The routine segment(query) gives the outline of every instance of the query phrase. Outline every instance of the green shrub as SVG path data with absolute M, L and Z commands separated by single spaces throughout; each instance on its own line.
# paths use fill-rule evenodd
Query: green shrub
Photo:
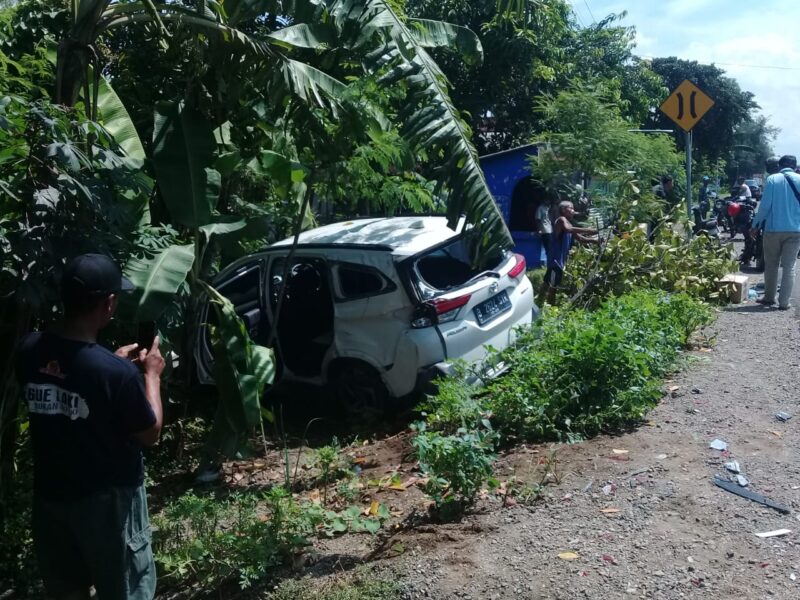
M 323 586 L 315 585 L 310 579 L 289 580 L 282 582 L 274 591 L 267 595 L 266 600 L 393 600 L 401 597 L 401 588 L 398 582 L 364 567 L 358 567 L 353 575 Z
M 484 416 L 483 408 L 476 397 L 479 390 L 477 386 L 466 381 L 466 372 L 458 371 L 451 376 L 440 379 L 437 383 L 437 394 L 429 395 L 417 408 L 424 418 L 429 428 L 451 434 L 462 428 L 471 428 L 477 426 Z
M 662 397 L 660 377 L 673 367 L 678 353 L 693 331 L 712 319 L 709 307 L 685 294 L 667 294 L 655 291 L 641 291 L 608 300 L 596 311 L 577 310 L 567 313 L 549 310 L 536 328 L 522 335 L 514 346 L 502 354 L 511 367 L 508 375 L 490 385 L 486 393 L 487 403 L 499 430 L 506 435 L 537 439 L 574 440 L 641 419 Z
M 425 423 L 418 423 L 413 427 L 418 431 L 412 442 L 422 471 L 430 478 L 424 487 L 425 492 L 434 500 L 436 508 L 448 516 L 458 514 L 466 507 L 473 503 L 480 488 L 492 475 L 492 462 L 494 458 L 494 433 L 489 429 L 470 430 L 461 428 L 451 435 L 443 435 L 439 432 L 427 430 Z
M 243 589 L 266 577 L 271 569 L 304 550 L 318 534 L 333 535 L 350 531 L 376 533 L 390 514 L 385 505 L 377 505 L 369 516 L 364 516 L 360 507 L 352 506 L 341 512 L 327 511 L 321 505 L 310 502 L 298 502 L 283 488 L 277 487 L 264 494 L 233 494 L 223 500 L 212 495 L 200 496 L 189 492 L 167 506 L 153 521 L 155 526 L 154 547 L 160 570 L 168 584 L 183 585 L 199 584 L 205 589 L 215 589 L 227 581 L 237 581 Z

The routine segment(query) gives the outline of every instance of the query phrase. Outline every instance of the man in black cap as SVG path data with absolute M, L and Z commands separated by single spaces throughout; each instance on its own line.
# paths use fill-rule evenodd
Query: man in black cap
M 100 600 L 152 600 L 156 581 L 143 476 L 142 446 L 151 446 L 157 442 L 163 421 L 159 379 L 164 367 L 157 336 L 149 350 L 132 343 L 113 353 L 97 344 L 98 333 L 108 324 L 116 311 L 119 294 L 133 287 L 110 258 L 97 254 L 87 254 L 76 257 L 65 266 L 61 291 L 64 308 L 64 321 L 52 331 L 30 333 L 19 345 L 16 371 L 29 412 L 34 464 L 33 544 L 47 593 L 56 599 L 88 599 L 93 585 Z

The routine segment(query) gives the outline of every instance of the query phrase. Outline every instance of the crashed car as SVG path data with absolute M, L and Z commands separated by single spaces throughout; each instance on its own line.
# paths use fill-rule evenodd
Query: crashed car
M 394 399 L 402 398 L 439 373 L 446 373 L 457 358 L 478 365 L 487 356 L 488 348 L 503 349 L 515 340 L 516 328 L 530 324 L 537 311 L 523 256 L 502 250 L 479 269 L 472 267 L 470 247 L 477 239 L 469 229 L 450 230 L 444 217 L 396 217 L 362 219 L 328 225 L 301 233 L 295 254 L 289 259 L 293 239 L 281 241 L 231 264 L 215 278 L 212 285 L 232 302 L 255 343 L 266 344 L 282 287 L 286 287 L 277 326 L 278 379 L 331 386 L 336 398 L 351 410 L 387 410 Z M 212 384 L 213 358 L 207 323 L 213 324 L 215 316 L 207 305 L 200 310 L 201 323 L 195 353 L 199 382 Z

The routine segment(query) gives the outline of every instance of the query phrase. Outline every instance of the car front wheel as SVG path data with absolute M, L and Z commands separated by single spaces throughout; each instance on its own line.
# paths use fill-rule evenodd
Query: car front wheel
M 374 368 L 367 364 L 359 361 L 352 361 L 338 368 L 331 383 L 334 396 L 337 402 L 349 416 L 359 420 L 367 420 L 383 416 L 390 412 L 392 405 L 390 394 L 379 374 Z

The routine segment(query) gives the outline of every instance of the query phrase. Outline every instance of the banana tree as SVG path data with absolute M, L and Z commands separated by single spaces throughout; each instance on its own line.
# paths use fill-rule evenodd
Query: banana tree
M 400 116 L 404 135 L 437 165 L 436 177 L 441 195 L 446 198 L 448 222 L 454 228 L 463 214 L 467 224 L 482 233 L 482 253 L 511 245 L 511 238 L 489 191 L 470 138 L 471 132 L 450 100 L 445 77 L 426 49 L 441 46 L 455 47 L 468 58 L 480 60 L 481 48 L 476 36 L 467 29 L 441 22 L 400 18 L 386 0 L 230 0 L 223 3 L 197 1 L 192 8 L 176 2 L 93 0 L 73 0 L 73 27 L 59 45 L 56 93 L 57 101 L 70 104 L 76 100 L 82 87 L 86 98 L 91 98 L 87 66 L 93 63 L 98 74 L 101 60 L 96 41 L 103 33 L 117 27 L 147 23 L 157 26 L 168 41 L 170 24 L 193 28 L 218 37 L 257 69 L 272 74 L 265 96 L 280 99 L 287 94 L 306 102 L 334 109 L 346 94 L 348 86 L 311 65 L 292 58 L 293 49 L 314 49 L 320 53 L 345 49 L 360 59 L 366 73 L 381 74 L 384 86 L 402 81 L 409 89 L 407 108 Z M 294 25 L 257 37 L 237 28 L 262 16 L 276 24 L 278 15 L 286 15 Z

